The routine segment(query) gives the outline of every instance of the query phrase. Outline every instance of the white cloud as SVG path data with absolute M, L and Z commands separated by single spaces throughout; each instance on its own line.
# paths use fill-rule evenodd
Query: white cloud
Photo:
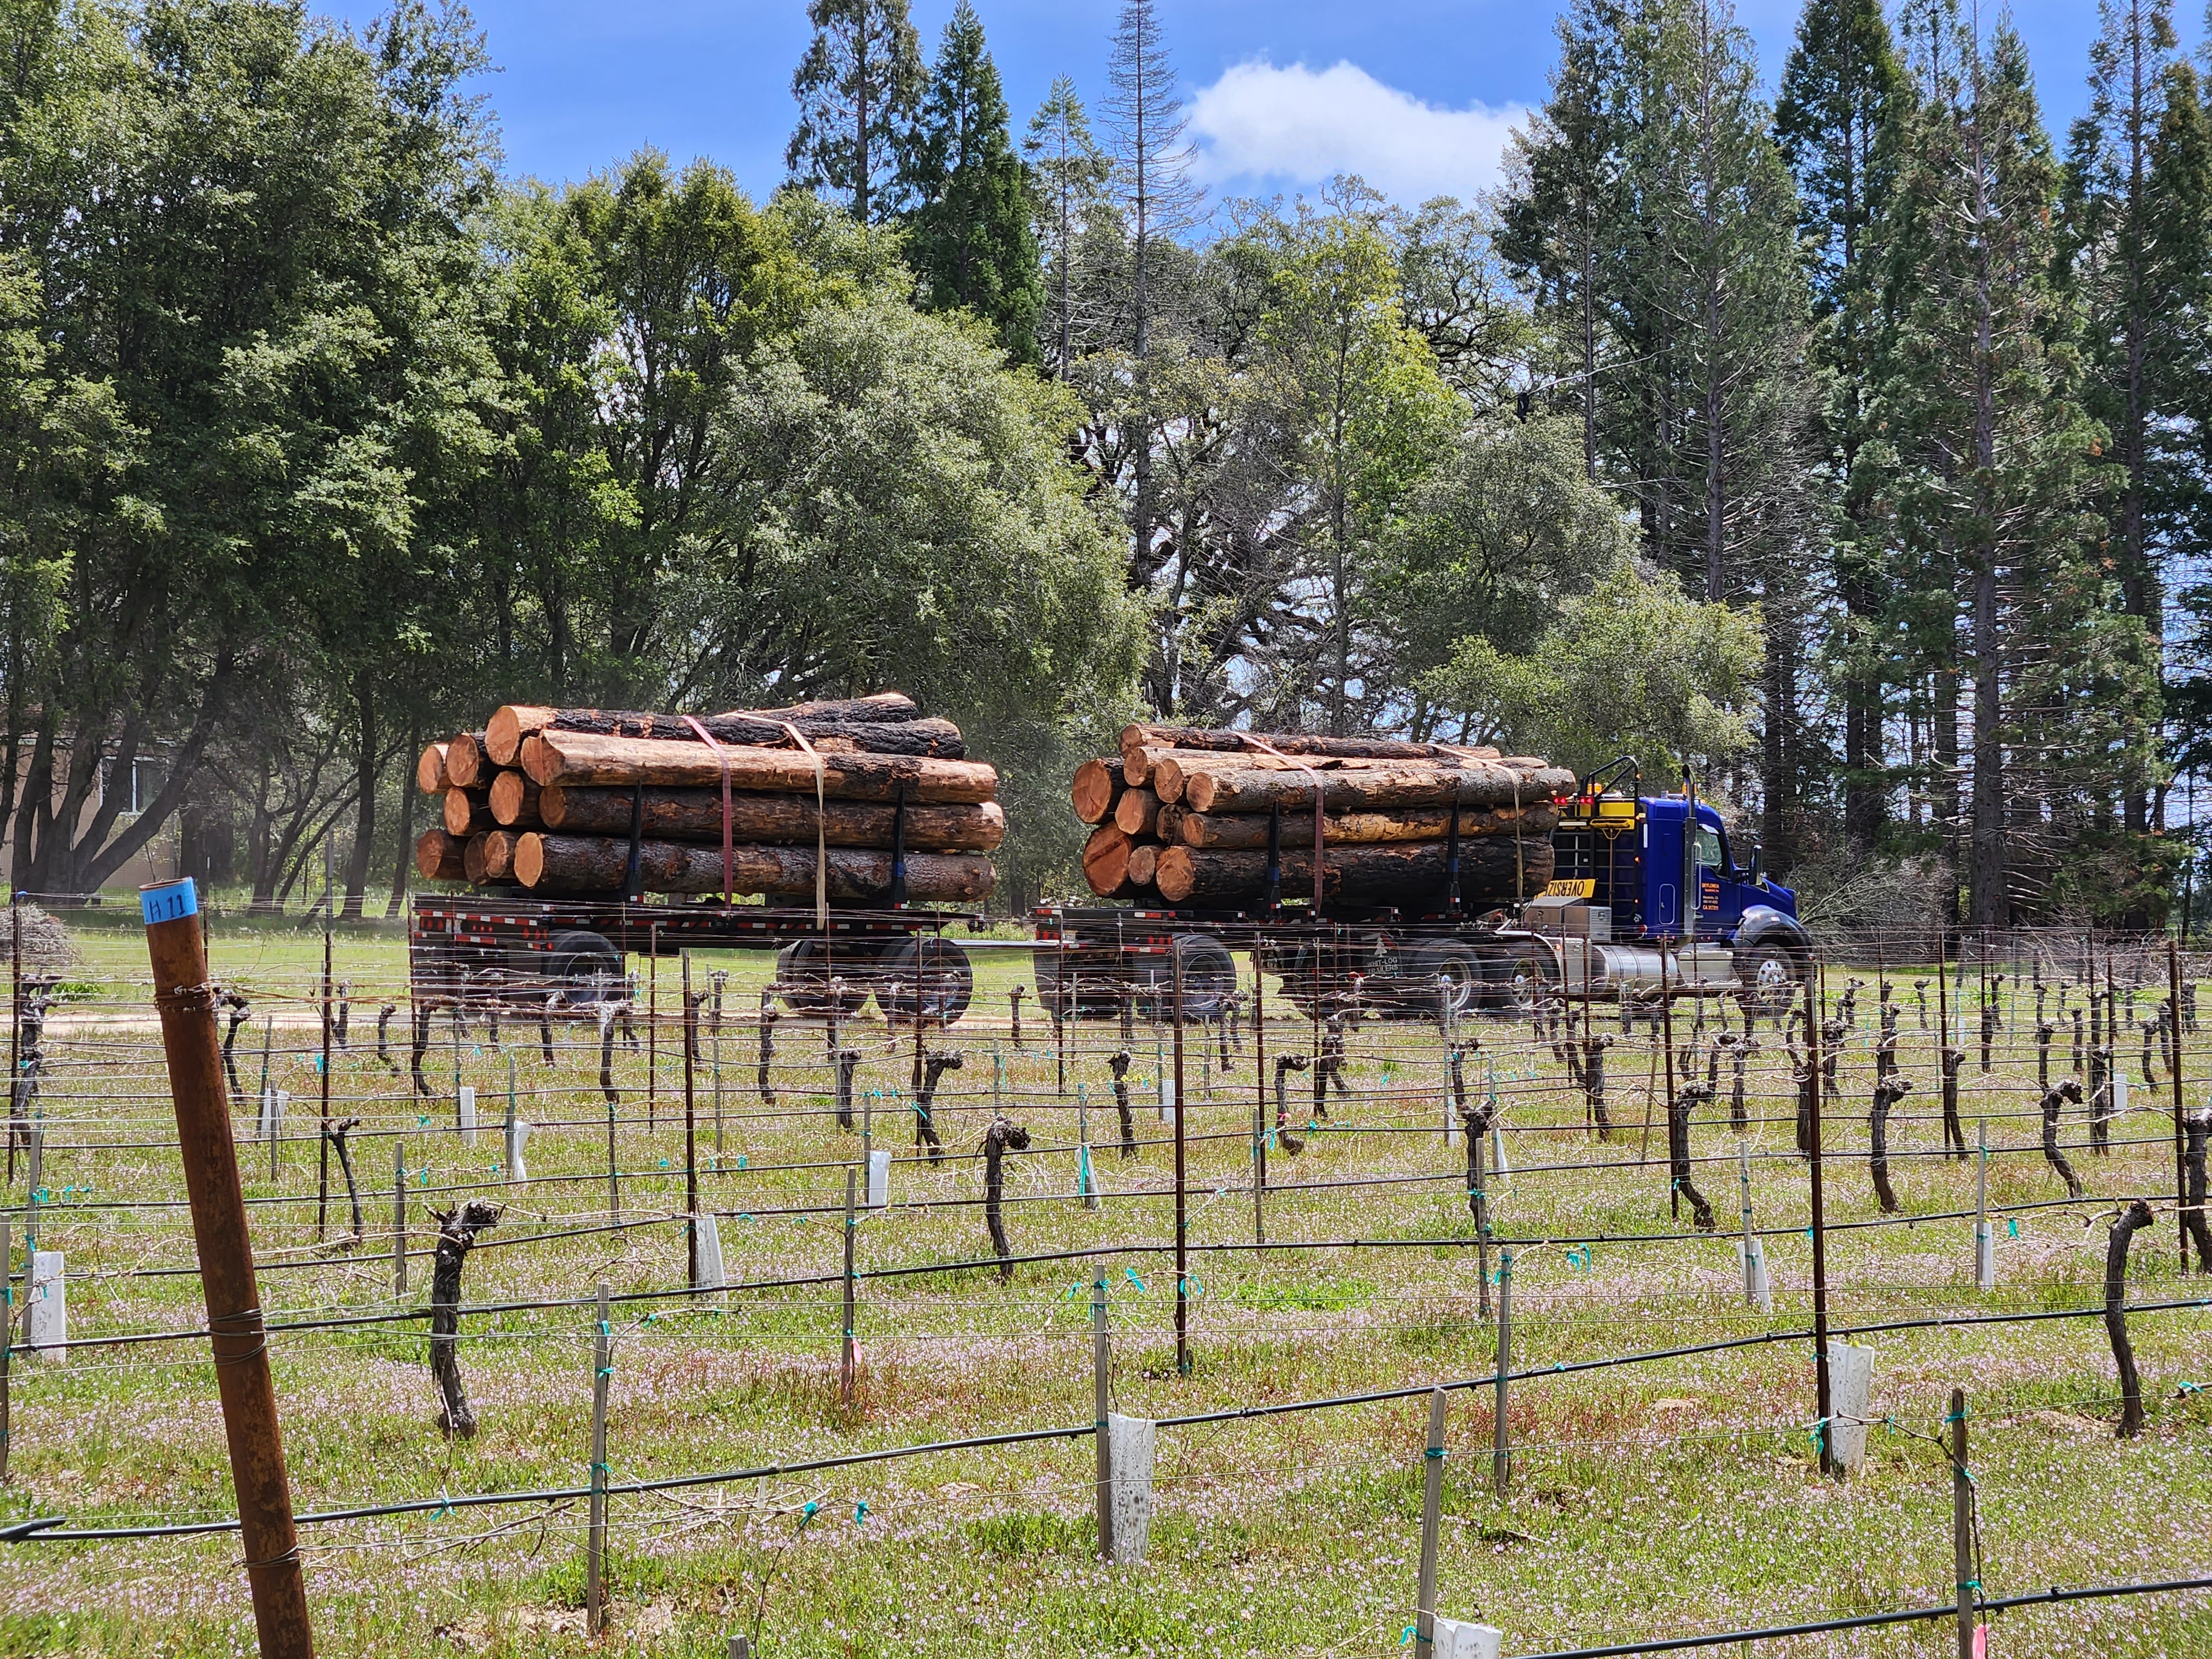
M 1388 196 L 1408 205 L 1442 193 L 1468 198 L 1497 181 L 1501 155 L 1513 125 L 1527 115 L 1526 106 L 1441 108 L 1377 81 L 1360 67 L 1344 60 L 1317 72 L 1301 63 L 1285 68 L 1257 60 L 1236 65 L 1194 95 L 1191 126 L 1200 139 L 1195 171 L 1209 185 L 1238 179 L 1319 184 L 1340 173 L 1355 173 Z

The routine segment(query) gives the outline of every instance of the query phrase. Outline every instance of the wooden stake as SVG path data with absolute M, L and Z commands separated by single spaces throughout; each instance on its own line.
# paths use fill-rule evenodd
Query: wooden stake
M 856 1171 L 848 1166 L 846 1172 L 843 1243 L 842 1348 L 840 1382 L 841 1401 L 849 1407 L 854 1393 L 856 1362 L 855 1342 L 856 1310 L 855 1251 L 857 1227 L 856 1207 Z
M 1113 1559 L 1112 1463 L 1109 1425 L 1110 1404 L 1110 1340 L 1105 1278 L 1102 1270 L 1094 1275 L 1091 1299 L 1097 1481 L 1096 1513 L 1100 1559 L 1110 1563 Z
M 1185 1042 L 1182 957 L 1180 952 L 1170 951 L 1173 971 L 1174 1056 L 1174 1132 L 1175 1135 L 1176 1296 L 1176 1313 L 1178 1375 L 1188 1377 L 1192 1369 L 1188 1334 L 1188 1223 L 1186 1166 L 1186 1119 L 1184 1083 Z
M 657 1128 L 657 1048 L 658 1030 L 657 977 L 659 922 L 649 927 L 648 973 L 647 1048 L 648 1069 L 647 1098 L 649 1134 Z
M 700 1281 L 700 1255 L 698 1231 L 699 1189 L 696 1139 L 696 1097 L 695 1066 L 697 1045 L 696 1006 L 692 997 L 690 952 L 685 949 L 681 957 L 683 1009 L 684 1146 L 689 1283 L 696 1288 Z
M 7 1480 L 12 1425 L 12 1390 L 11 1362 L 14 1342 L 12 1255 L 14 1224 L 12 1214 L 0 1211 L 0 1484 Z
M 404 1139 L 396 1139 L 393 1198 L 393 1233 L 392 1253 L 393 1292 L 395 1297 L 404 1297 L 407 1288 L 406 1218 L 406 1170 Z
M 1831 1413 L 1832 1396 L 1829 1346 L 1823 1179 L 1821 1057 L 1816 975 L 1807 986 L 1808 1033 L 1812 1079 L 1809 1103 L 1809 1167 L 1816 1385 L 1816 1415 L 1820 1424 L 1820 1466 L 1824 1474 L 1833 1474 L 1838 1472 L 1832 1448 Z
M 331 1121 L 331 1074 L 332 1034 L 332 943 L 331 931 L 327 873 L 323 937 L 323 961 L 320 1005 L 319 1118 L 320 1140 L 319 1167 L 319 1193 L 316 1237 L 319 1243 L 325 1238 L 330 1196 Z M 329 850 L 326 840 L 326 863 Z
M 2170 938 L 2166 942 L 2169 992 L 2167 1024 L 2172 1042 L 2170 1088 L 2176 1163 L 2178 1243 L 2181 1272 L 2187 1273 L 2189 1262 L 2189 1203 L 2185 1143 L 2179 959 L 2176 941 Z
M 215 1002 L 194 884 L 188 878 L 142 890 L 142 907 L 193 1224 L 260 1652 L 265 1659 L 312 1659 L 313 1644 L 281 1434 L 221 1056 Z
M 606 1440 L 609 1387 L 611 1370 L 611 1342 L 608 1287 L 602 1282 L 598 1288 L 598 1317 L 595 1333 L 588 1531 L 586 1592 L 588 1632 L 594 1637 L 603 1632 L 607 1623 L 604 1589 L 604 1560 L 606 1528 L 608 1472 Z
M 1413 1646 L 1415 1659 L 1431 1659 L 1433 1650 L 1443 1463 L 1445 1455 L 1446 1390 L 1438 1385 L 1431 1392 L 1427 1438 L 1424 1460 L 1424 1503 Z
M 1974 1604 L 1978 1586 L 1974 1566 L 1973 1533 L 1973 1486 L 1968 1462 L 1969 1448 L 1966 1405 L 1963 1389 L 1954 1388 L 1951 1393 L 1949 1420 L 1952 1431 L 1950 1449 L 1954 1495 L 1954 1572 L 1957 1602 L 1956 1641 L 1957 1659 L 1976 1659 Z
M 1510 1360 L 1510 1282 L 1512 1251 L 1501 1250 L 1498 1274 L 1498 1287 L 1494 1414 L 1493 1486 L 1501 1498 L 1510 1486 L 1510 1453 L 1508 1416 Z

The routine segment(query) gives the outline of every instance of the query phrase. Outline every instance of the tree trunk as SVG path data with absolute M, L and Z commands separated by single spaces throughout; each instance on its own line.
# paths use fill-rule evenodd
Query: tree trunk
M 392 883 L 385 919 L 392 919 L 401 913 L 404 902 L 408 872 L 410 866 L 414 842 L 413 820 L 416 792 L 402 787 L 400 793 L 399 850 L 396 860 Z M 401 750 L 402 756 L 413 749 L 413 734 L 411 731 L 406 744 Z
M 2134 1438 L 2141 1433 L 2145 1423 L 2141 1383 L 2126 1325 L 2125 1305 L 2125 1269 L 2133 1233 L 2152 1225 L 2154 1217 L 2146 1201 L 2137 1198 L 2109 1228 L 2105 1281 L 2104 1318 L 2121 1389 L 2123 1412 L 2116 1431 L 2117 1438 Z
M 831 846 L 881 848 L 890 847 L 897 807 L 877 803 L 830 799 L 819 811 L 811 789 L 800 794 L 732 793 L 729 822 L 733 842 L 812 844 L 819 822 L 823 839 Z M 994 851 L 1006 833 L 1004 811 L 996 801 L 905 808 L 904 836 L 908 848 L 917 851 Z M 630 790 L 574 787 L 557 784 L 544 788 L 537 799 L 544 827 L 571 835 L 629 836 L 632 810 Z M 723 826 L 722 799 L 718 789 L 653 789 L 642 792 L 642 836 L 657 840 L 696 839 L 720 846 Z
M 1233 729 L 1157 726 L 1135 722 L 1124 726 L 1120 741 L 1124 756 L 1144 748 L 1263 756 L 1269 748 L 1285 755 L 1395 760 L 1428 760 L 1458 765 L 1468 759 L 1497 759 L 1500 751 L 1488 747 L 1462 747 L 1383 738 L 1251 732 Z
M 447 791 L 441 799 L 441 819 L 447 831 L 458 838 L 489 831 L 496 825 L 490 808 L 489 789 L 454 787 Z
M 376 705 L 370 686 L 365 678 L 356 686 L 359 748 L 356 775 L 356 813 L 353 843 L 347 860 L 343 915 L 356 921 L 362 915 L 374 837 L 379 778 Z
M 1322 901 L 1332 903 L 1411 903 L 1439 894 L 1447 877 L 1445 844 L 1430 842 L 1324 849 Z M 1232 905 L 1261 900 L 1266 894 L 1267 856 L 1264 851 L 1206 851 L 1177 845 L 1160 852 L 1155 880 L 1164 898 L 1178 904 Z M 1538 891 L 1551 879 L 1554 858 L 1549 841 L 1529 841 L 1516 847 L 1508 837 L 1486 837 L 1462 843 L 1460 878 L 1463 901 L 1471 904 L 1504 902 L 1520 891 Z M 1311 849 L 1285 846 L 1279 857 L 1282 892 L 1292 896 L 1312 891 Z
M 1154 833 L 1162 805 L 1156 793 L 1149 788 L 1131 788 L 1124 791 L 1115 808 L 1114 821 L 1125 833 L 1133 837 L 1151 836 Z
M 1534 804 L 1571 793 L 1575 777 L 1565 769 L 1540 766 L 1520 769 L 1493 763 L 1455 769 L 1427 764 L 1318 759 L 1306 765 L 1261 757 L 1178 757 L 1161 763 L 1152 773 L 1152 783 L 1161 800 L 1201 812 L 1312 811 L 1316 776 L 1320 781 L 1324 811 L 1357 812 L 1413 806 L 1459 806 L 1492 809 Z
M 1324 847 L 1444 840 L 1450 831 L 1454 809 L 1443 807 L 1380 812 L 1324 815 Z M 1206 814 L 1176 805 L 1161 808 L 1156 825 L 1161 840 L 1203 849 L 1234 850 L 1265 849 L 1272 819 L 1266 814 Z M 1548 799 L 1522 807 L 1517 816 L 1510 806 L 1498 811 L 1458 809 L 1459 831 L 1463 839 L 1513 834 L 1516 826 L 1526 837 L 1547 837 L 1557 828 L 1559 812 Z M 1310 807 L 1304 815 L 1280 821 L 1282 844 L 1311 843 Z
M 514 854 L 514 878 L 528 888 L 551 891 L 616 891 L 623 887 L 629 849 L 625 839 L 532 832 L 522 836 Z M 720 847 L 653 841 L 640 842 L 640 878 L 643 891 L 705 895 L 723 890 L 724 866 Z M 817 882 L 814 848 L 744 844 L 732 848 L 731 875 L 735 893 L 811 896 Z M 916 901 L 969 901 L 987 897 L 995 880 L 992 861 L 980 854 L 910 854 L 906 860 L 907 896 Z M 828 894 L 837 899 L 878 901 L 890 897 L 893 861 L 888 851 L 834 848 L 829 854 Z
M 1111 823 L 1100 825 L 1087 840 L 1081 857 L 1085 882 L 1097 896 L 1109 898 L 1129 896 L 1132 890 L 1128 878 L 1128 866 L 1133 848 L 1130 836 Z
M 493 767 L 485 753 L 483 733 L 461 732 L 448 740 L 445 747 L 445 770 L 447 787 L 468 789 L 488 787 Z
M 439 1215 L 440 1228 L 432 1280 L 431 1367 L 443 1399 L 439 1426 L 452 1438 L 470 1438 L 476 1432 L 477 1420 L 466 1395 L 458 1360 L 458 1319 L 463 1267 L 477 1234 L 495 1225 L 501 1213 L 500 1206 L 474 1198 Z
M 755 746 L 793 747 L 782 725 L 787 721 L 809 738 L 850 737 L 854 727 L 882 728 L 911 722 L 938 736 L 958 739 L 958 731 L 945 720 L 922 721 L 914 701 L 896 692 L 867 698 L 802 704 L 775 709 L 730 711 L 697 718 L 717 741 Z M 658 737 L 696 742 L 696 735 L 680 716 L 663 713 L 508 705 L 495 710 L 486 727 L 486 748 L 495 764 L 515 765 L 523 740 L 535 732 L 552 728 L 616 735 Z M 888 752 L 934 753 L 925 747 Z
M 415 777 L 417 791 L 426 794 L 439 794 L 452 786 L 446 765 L 448 744 L 442 742 L 433 742 L 422 750 L 416 764 Z
M 465 879 L 465 843 L 438 825 L 424 831 L 415 845 L 415 869 L 423 878 L 430 880 L 456 881 Z
M 488 795 L 494 821 L 505 829 L 526 830 L 542 827 L 541 789 L 518 771 L 510 769 L 500 771 L 494 778 Z M 623 829 L 628 828 L 626 815 Z
M 526 738 L 520 752 L 522 770 L 542 786 L 557 784 L 720 787 L 726 764 L 732 789 L 813 793 L 817 775 L 815 762 L 793 750 L 730 747 L 717 756 L 702 744 L 544 731 Z M 823 789 L 828 796 L 848 799 L 895 800 L 902 797 L 921 804 L 979 803 L 995 799 L 998 775 L 988 763 L 873 754 L 836 753 L 819 756 Z

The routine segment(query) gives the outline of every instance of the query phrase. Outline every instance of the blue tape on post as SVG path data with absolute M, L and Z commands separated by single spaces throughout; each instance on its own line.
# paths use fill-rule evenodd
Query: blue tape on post
M 176 882 L 141 890 L 142 915 L 145 925 L 173 921 L 197 915 L 199 909 L 194 880 L 188 877 Z

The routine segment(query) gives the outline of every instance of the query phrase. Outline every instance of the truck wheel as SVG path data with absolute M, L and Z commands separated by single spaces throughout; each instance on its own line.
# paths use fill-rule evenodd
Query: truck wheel
M 918 935 L 899 942 L 884 954 L 876 969 L 875 994 L 879 1008 L 891 1019 L 911 1022 L 918 1018 L 945 1027 L 957 1023 L 969 1008 L 974 992 L 974 972 L 965 951 L 955 942 L 935 935 Z
M 1779 1019 L 1786 1016 L 1797 1000 L 1799 986 L 1807 976 L 1807 968 L 1790 951 L 1779 945 L 1765 944 L 1757 946 L 1739 960 L 1737 975 L 1743 989 L 1739 993 L 1739 1003 L 1747 1012 Z
M 810 938 L 798 940 L 777 951 L 776 976 L 780 998 L 792 1012 L 807 1017 L 849 1016 L 865 1004 L 874 969 L 873 960 L 866 951 L 848 946 L 831 958 L 821 939 Z M 832 999 L 830 984 L 831 968 L 843 982 Z
M 1423 1014 L 1437 1012 L 1440 997 L 1455 1019 L 1473 1011 L 1480 1000 L 1483 976 L 1480 964 L 1470 946 L 1455 940 L 1444 940 L 1421 945 L 1411 953 L 1410 976 L 1418 988 L 1407 999 L 1411 1007 Z
M 1141 1001 L 1149 1016 L 1164 1019 L 1174 1017 L 1176 969 L 1181 965 L 1183 1014 L 1187 1021 L 1208 1022 L 1222 1018 L 1237 991 L 1236 964 L 1231 951 L 1218 939 L 1208 934 L 1184 933 L 1173 936 L 1165 959 L 1146 958 L 1138 969 Z
M 572 931 L 554 935 L 546 953 L 548 989 L 562 993 L 568 1002 L 602 1002 L 628 994 L 623 955 L 612 942 L 597 933 Z

